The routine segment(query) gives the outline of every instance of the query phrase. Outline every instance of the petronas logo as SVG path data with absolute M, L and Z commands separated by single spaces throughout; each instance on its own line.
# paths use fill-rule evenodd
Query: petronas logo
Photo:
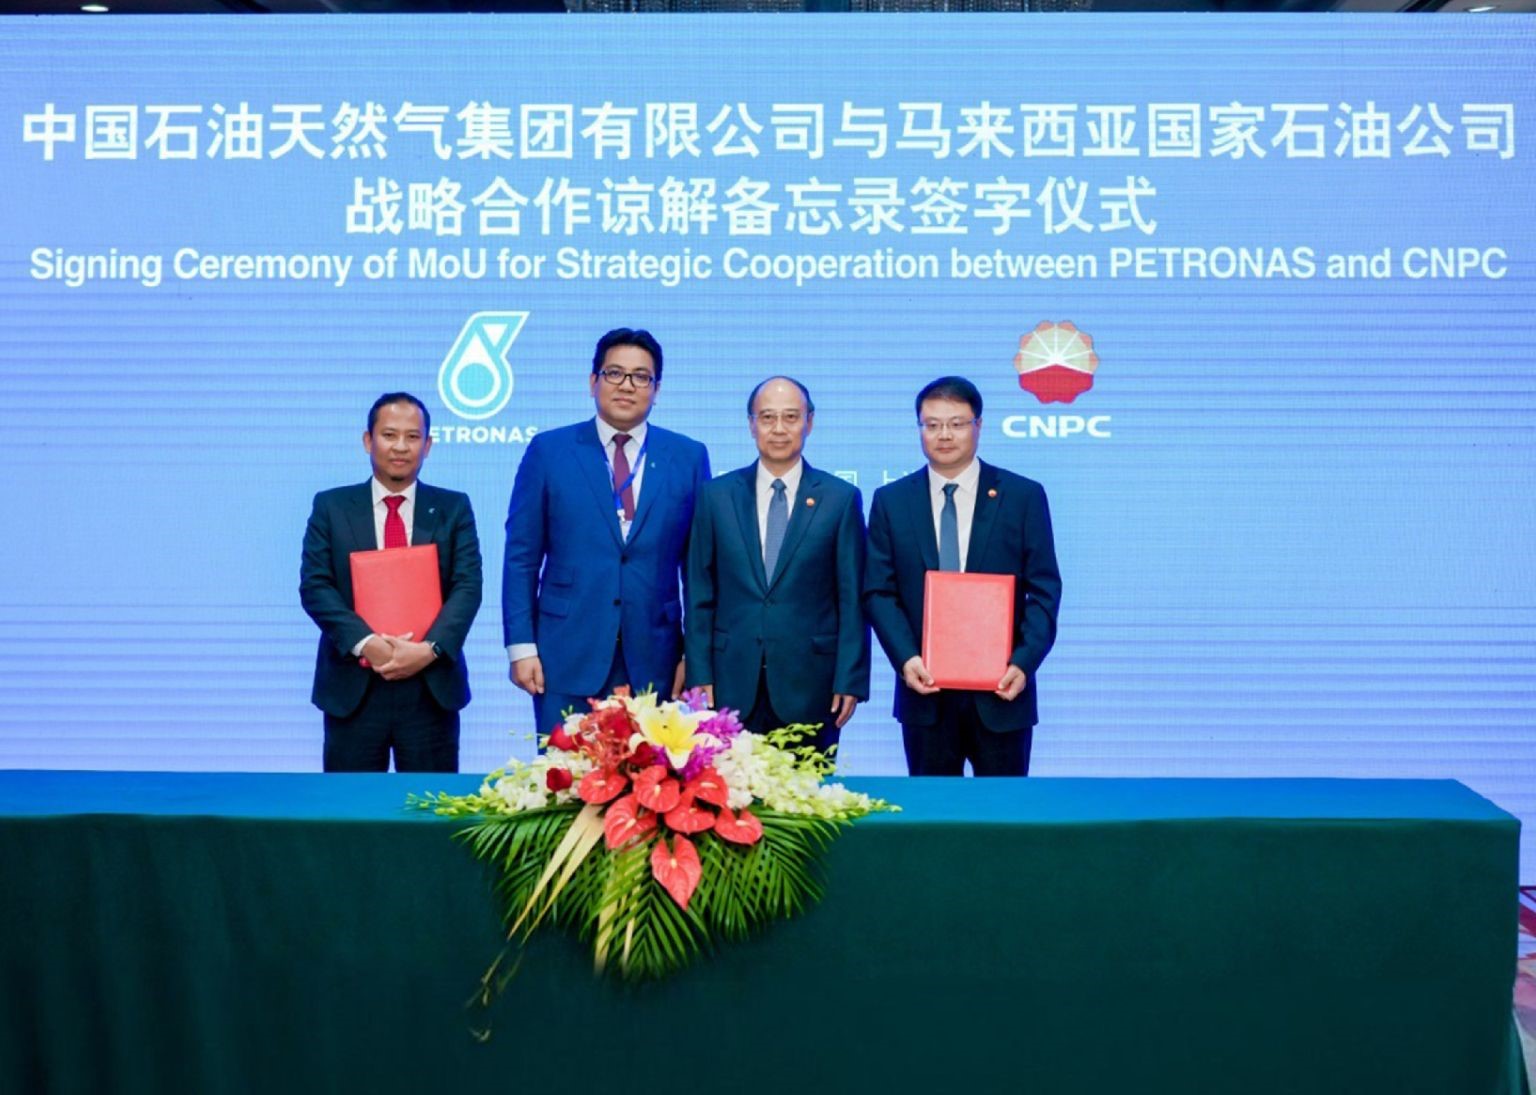
M 469 420 L 482 420 L 496 415 L 506 407 L 512 395 L 515 380 L 507 355 L 530 314 L 524 312 L 478 312 L 469 317 L 442 363 L 438 378 L 438 391 L 444 405 L 458 417 Z

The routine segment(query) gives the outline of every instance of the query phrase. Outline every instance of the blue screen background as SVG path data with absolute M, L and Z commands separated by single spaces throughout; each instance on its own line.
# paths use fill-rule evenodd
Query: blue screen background
M 0 627 L 0 767 L 316 770 L 320 716 L 307 702 L 316 631 L 297 605 L 298 546 L 313 492 L 368 476 L 360 440 L 365 410 L 379 392 L 405 387 L 426 399 L 440 434 L 422 477 L 472 495 L 486 557 L 486 597 L 468 648 L 475 699 L 465 713 L 462 767 L 480 771 L 532 752 L 529 703 L 507 682 L 499 615 L 502 520 L 525 436 L 591 415 L 586 379 L 592 343 L 609 326 L 647 326 L 664 344 L 667 367 L 653 421 L 705 441 L 717 474 L 754 458 L 743 402 L 758 378 L 786 371 L 809 385 L 818 408 L 807 459 L 856 479 L 864 494 L 921 464 L 911 397 L 940 373 L 969 375 L 986 397 L 980 456 L 1045 484 L 1065 583 L 1058 644 L 1043 668 L 1033 771 L 1046 776 L 1300 775 L 1458 778 L 1528 820 L 1536 816 L 1536 589 L 1533 573 L 1536 370 L 1531 162 L 1524 146 L 1536 43 L 1531 20 L 1298 19 L 1099 16 L 1087 18 L 431 18 L 0 20 L 0 386 L 8 411 Z M 786 185 L 896 178 L 908 203 L 917 180 L 1087 183 L 1093 196 L 1131 175 L 1156 187 L 1141 209 L 1157 228 L 1047 232 L 1042 205 L 1001 238 L 979 220 L 958 237 L 861 231 L 811 237 L 786 229 Z M 184 246 L 209 254 L 372 254 L 432 247 L 553 256 L 561 247 L 709 257 L 715 275 L 670 286 L 647 280 L 394 278 L 302 281 L 175 279 L 168 262 Z M 531 199 L 548 178 L 576 187 L 713 178 L 723 193 L 742 176 L 769 183 L 782 207 L 768 236 L 618 234 L 593 226 L 544 235 L 531 200 L 517 238 L 481 237 L 470 204 L 498 175 Z M 570 160 L 438 158 L 430 137 L 385 127 L 387 157 L 330 156 L 338 108 L 378 102 L 392 118 L 403 103 L 447 105 L 450 142 L 466 103 L 522 104 L 635 107 L 634 154 L 597 159 L 579 137 Z M 1289 160 L 1274 145 L 1274 112 L 1257 127 L 1265 157 L 1086 157 L 1088 104 L 1133 104 L 1143 147 L 1148 104 L 1324 104 L 1325 157 Z M 1077 155 L 979 159 L 895 147 L 906 103 L 938 103 L 951 126 L 966 107 L 1075 104 Z M 460 418 L 438 395 L 438 370 L 468 317 L 482 311 L 528 313 L 507 358 L 516 386 L 505 410 L 483 421 Z M 1312 248 L 1319 269 L 1311 278 L 1109 277 L 1112 248 Z M 213 107 L 244 104 L 269 116 L 274 104 L 320 104 L 324 155 L 234 160 L 206 156 Z M 382 176 L 399 183 L 461 183 L 464 235 L 347 233 L 347 205 Z M 1071 404 L 1043 404 L 1021 389 L 1012 361 L 1022 336 L 1046 320 L 1091 333 L 1100 362 L 1092 388 Z M 732 280 L 720 271 L 729 247 L 767 255 L 936 254 L 942 276 L 895 280 Z M 758 155 L 678 157 L 644 155 L 645 103 L 697 103 L 700 127 L 739 103 L 761 127 Z M 83 128 L 48 159 L 26 124 L 50 105 L 83 121 L 88 105 L 139 106 L 135 159 L 86 159 Z M 844 735 L 844 773 L 902 772 L 889 666 L 875 649 L 874 693 Z M 947 277 L 949 252 L 1097 256 L 1099 277 L 988 279 Z M 38 277 L 38 250 L 166 256 L 163 283 Z M 146 151 L 148 103 L 198 106 L 199 158 L 164 161 Z M 828 144 L 819 160 L 773 148 L 772 105 L 824 103 Z M 1335 155 L 1341 104 L 1391 115 L 1391 157 Z M 1471 248 L 1502 276 L 1408 277 L 1410 248 Z M 883 110 L 892 128 L 886 154 L 833 146 L 844 103 Z M 1512 152 L 1467 149 L 1466 104 L 1510 104 Z M 1448 155 L 1404 156 L 1403 118 L 1432 102 L 1447 125 Z M 1389 250 L 1391 277 L 1334 279 L 1321 272 L 1327 256 Z M 1029 436 L 1031 419 L 1098 418 L 1094 435 Z M 1522 878 L 1536 878 L 1536 845 L 1527 838 Z

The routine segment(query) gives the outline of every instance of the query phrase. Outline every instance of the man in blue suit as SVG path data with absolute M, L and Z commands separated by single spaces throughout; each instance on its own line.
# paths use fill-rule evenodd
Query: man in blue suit
M 482 600 L 481 556 L 469 497 L 419 482 L 420 467 L 431 447 L 429 412 L 415 396 L 397 391 L 381 396 L 370 409 L 363 441 L 374 471 L 367 483 L 324 491 L 316 495 L 303 542 L 300 593 L 304 610 L 321 629 L 311 701 L 324 712 L 324 770 L 329 771 L 386 771 L 392 751 L 396 771 L 458 771 L 459 713 L 471 699 L 462 646 Z M 355 611 L 350 565 L 351 552 L 428 544 L 437 545 L 442 609 L 425 635 L 379 635 Z
M 533 696 L 536 732 L 547 735 L 567 708 L 585 710 L 588 697 L 603 697 L 619 684 L 674 695 L 683 683 L 680 577 L 698 487 L 709 478 L 708 454 L 700 442 L 647 423 L 663 376 L 663 351 L 649 331 L 620 328 L 603 335 L 595 350 L 588 386 L 598 411 L 594 419 L 538 434 L 530 443 L 519 466 L 509 506 L 503 588 L 504 635 L 513 682 Z
M 814 422 L 814 405 L 804 385 L 784 376 L 762 381 L 748 398 L 748 416 L 760 459 L 701 488 L 688 557 L 687 671 L 689 684 L 707 688 L 714 703 L 741 711 L 746 728 L 760 733 L 792 723 L 820 725 L 813 744 L 824 751 L 834 746 L 857 703 L 869 697 L 869 635 L 859 602 L 866 546 L 861 497 L 857 488 L 804 462 L 801 451 Z
M 1046 495 L 1039 483 L 980 461 L 976 456 L 984 406 L 978 389 L 963 377 L 944 377 L 925 386 L 914 401 L 927 467 L 876 490 L 872 504 L 864 601 L 871 623 L 898 675 L 893 713 L 901 725 L 909 772 L 914 775 L 961 775 L 968 759 L 976 775 L 1027 775 L 1037 708 L 1035 675 L 1054 642 L 1061 586 Z M 926 572 L 937 569 L 1015 575 L 1015 640 L 1008 666 L 992 692 L 939 690 L 920 657 Z

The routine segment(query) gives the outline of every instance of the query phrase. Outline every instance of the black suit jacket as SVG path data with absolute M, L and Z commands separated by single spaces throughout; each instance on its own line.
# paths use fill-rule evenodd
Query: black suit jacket
M 360 706 L 374 671 L 363 667 L 350 651 L 373 630 L 353 609 L 350 552 L 377 548 L 370 482 L 320 492 L 315 497 L 304 538 L 300 588 L 301 604 L 320 629 L 311 701 L 325 713 L 344 719 Z M 460 710 L 471 700 L 462 646 L 481 602 L 482 582 L 480 549 L 471 505 L 467 495 L 418 482 L 411 539 L 412 545 L 437 544 L 443 608 L 427 634 L 414 639 L 437 643 L 443 654 L 420 674 L 436 702 L 446 710 Z
M 988 692 L 975 693 L 979 717 L 988 729 L 1001 732 L 1021 730 L 1037 722 L 1036 673 L 1054 642 L 1061 587 L 1046 496 L 1040 483 L 982 462 L 965 570 L 1016 576 L 1015 646 L 1009 661 L 1027 673 L 1027 687 L 1013 702 L 1005 702 Z M 905 685 L 901 669 L 910 658 L 921 653 L 925 577 L 939 562 L 927 467 L 876 490 L 871 510 L 864 601 L 871 623 L 896 672 L 894 715 L 902 723 L 931 726 L 938 718 L 937 697 L 917 694 Z
M 867 699 L 869 686 L 869 634 L 859 602 L 866 546 L 862 502 L 858 488 L 805 464 L 774 576 L 765 574 L 758 523 L 755 462 L 701 486 L 689 543 L 687 570 L 688 606 L 685 636 L 688 684 L 713 684 L 716 704 L 749 712 L 757 696 L 760 672 L 765 666 L 768 691 L 775 714 L 791 723 L 827 724 L 834 693 Z

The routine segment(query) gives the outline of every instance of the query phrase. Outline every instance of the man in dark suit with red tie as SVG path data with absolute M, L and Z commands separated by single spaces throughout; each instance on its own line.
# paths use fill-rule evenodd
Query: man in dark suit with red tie
M 420 468 L 431 447 L 429 411 L 415 396 L 397 391 L 381 396 L 370 409 L 363 444 L 371 459 L 373 475 L 367 483 L 317 493 L 304 538 L 300 591 L 303 608 L 321 629 L 311 701 L 324 712 L 324 769 L 328 771 L 387 771 L 392 752 L 396 771 L 458 771 L 459 713 L 471 699 L 462 647 L 482 599 L 481 555 L 469 497 L 419 482 Z M 354 611 L 350 553 L 428 544 L 437 545 L 442 608 L 425 635 L 380 635 Z
M 688 556 L 687 670 L 689 683 L 709 689 L 713 703 L 740 711 L 745 727 L 759 733 L 790 724 L 819 725 L 812 744 L 824 752 L 837 744 L 841 729 L 869 689 L 869 636 L 860 603 L 865 547 L 862 501 L 858 488 L 809 465 L 801 455 L 815 418 L 809 391 L 793 378 L 775 377 L 761 382 L 748 397 L 748 416 L 760 457 L 754 463 L 705 484 L 700 491 Z
M 962 775 L 967 760 L 976 775 L 1027 775 L 1037 709 L 1035 675 L 1054 642 L 1061 586 L 1046 495 L 1039 483 L 981 461 L 975 456 L 982 423 L 982 397 L 974 385 L 962 377 L 942 377 L 923 388 L 914 402 L 927 466 L 874 492 L 863 600 L 873 628 L 899 677 L 893 713 L 901 725 L 909 772 L 914 775 Z M 921 655 L 926 574 L 932 569 L 1015 575 L 1014 648 L 994 692 L 976 692 L 936 688 Z
M 509 503 L 502 595 L 504 638 L 513 682 L 532 696 L 537 734 L 548 734 L 567 708 L 586 711 L 588 697 L 603 697 L 621 684 L 669 697 L 683 685 L 681 571 L 698 487 L 710 477 L 707 451 L 699 442 L 647 422 L 661 385 L 664 361 L 660 343 L 644 329 L 617 328 L 601 336 L 593 355 L 588 387 L 596 408 L 595 418 L 538 434 L 522 456 Z

